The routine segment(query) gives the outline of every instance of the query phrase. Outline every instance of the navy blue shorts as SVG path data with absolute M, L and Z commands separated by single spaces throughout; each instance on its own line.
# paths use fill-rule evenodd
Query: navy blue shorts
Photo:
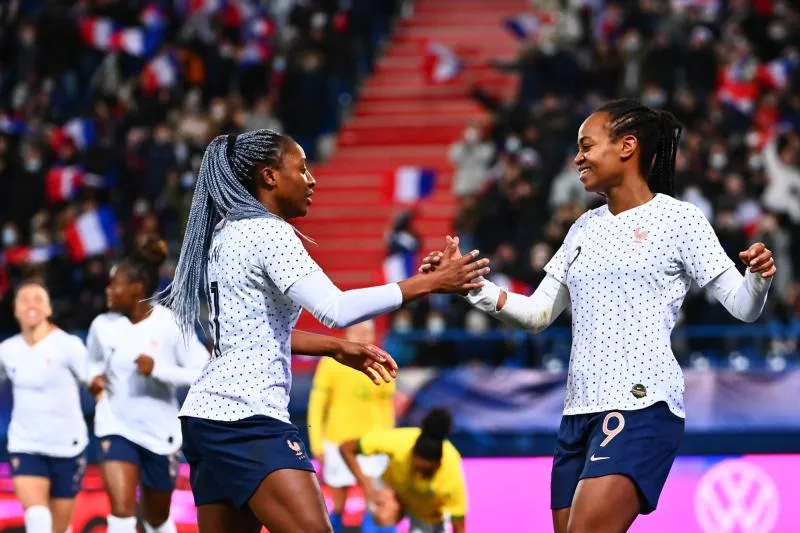
M 288 469 L 315 471 L 296 426 L 266 416 L 258 415 L 235 421 L 218 421 L 189 417 L 181 417 L 184 446 L 184 454 L 190 466 L 190 481 L 196 506 L 229 501 L 238 507 L 244 507 L 266 476 L 277 470 Z
M 580 415 L 563 416 L 559 430 L 551 479 L 551 509 L 557 509 L 571 507 L 574 494 L 580 479 L 619 474 L 632 478 L 640 494 L 641 514 L 648 514 L 655 510 L 660 495 L 683 438 L 685 421 L 672 413 L 663 401 L 643 409 L 626 411 L 610 411 Z
M 80 490 L 87 463 L 85 451 L 75 457 L 67 458 L 54 457 L 39 454 L 17 453 L 9 453 L 9 459 L 12 470 L 12 476 L 32 476 L 48 478 L 51 482 L 50 497 L 55 498 L 73 499 Z
M 120 461 L 135 464 L 140 468 L 140 482 L 142 486 L 155 491 L 169 492 L 175 489 L 179 468 L 180 461 L 179 452 L 169 455 L 161 455 L 154 453 L 139 445 L 123 437 L 115 435 L 100 438 L 100 453 L 99 458 L 100 462 L 111 461 Z

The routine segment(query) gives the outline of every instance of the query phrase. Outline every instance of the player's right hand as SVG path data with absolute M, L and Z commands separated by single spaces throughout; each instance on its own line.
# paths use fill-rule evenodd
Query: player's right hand
M 107 381 L 105 375 L 97 375 L 92 381 L 89 385 L 89 391 L 92 396 L 96 399 L 106 390 L 107 386 Z
M 418 269 L 418 272 L 423 274 L 431 272 L 434 272 L 441 262 L 444 255 L 443 251 L 435 251 L 428 254 L 422 261 L 422 263 Z M 451 258 L 456 259 L 462 257 L 459 247 L 459 237 L 452 237 L 448 235 L 446 238 L 446 244 L 454 243 L 454 252 L 451 256 Z

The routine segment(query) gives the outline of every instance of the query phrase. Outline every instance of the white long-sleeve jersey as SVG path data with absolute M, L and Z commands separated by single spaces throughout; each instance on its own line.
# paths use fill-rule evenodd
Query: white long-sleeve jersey
M 98 400 L 95 417 L 95 434 L 99 437 L 119 435 L 157 454 L 166 455 L 177 451 L 182 444 L 175 387 L 190 385 L 197 379 L 208 359 L 209 353 L 194 335 L 187 346 L 178 327 L 174 314 L 165 307 L 156 305 L 148 317 L 134 325 L 127 317 L 114 313 L 107 313 L 97 316 L 90 327 L 87 343 L 90 361 L 90 380 L 99 375 L 106 375 L 107 389 Z M 135 361 L 142 354 L 152 357 L 155 363 L 151 376 L 140 374 Z
M 56 328 L 43 339 L 31 347 L 20 333 L 0 344 L 0 376 L 9 379 L 12 385 L 13 403 L 8 438 L 8 451 L 12 453 L 30 453 L 64 458 L 73 457 L 81 453 L 88 443 L 88 432 L 81 407 L 79 387 L 87 380 L 87 355 L 85 347 L 80 339 Z

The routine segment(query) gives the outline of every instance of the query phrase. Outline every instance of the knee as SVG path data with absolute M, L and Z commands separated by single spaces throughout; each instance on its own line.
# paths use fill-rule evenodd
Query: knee
M 112 498 L 110 504 L 112 515 L 122 518 L 132 517 L 136 515 L 136 504 L 135 500 L 130 500 L 126 498 L 118 499 Z

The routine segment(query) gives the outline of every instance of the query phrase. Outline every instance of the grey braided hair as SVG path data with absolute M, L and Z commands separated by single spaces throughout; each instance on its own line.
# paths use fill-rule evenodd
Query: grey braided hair
M 199 318 L 199 290 L 204 279 L 211 240 L 215 227 L 222 218 L 233 221 L 253 218 L 278 217 L 267 210 L 254 196 L 256 163 L 261 163 L 274 168 L 279 166 L 286 146 L 293 140 L 289 137 L 268 129 L 261 129 L 237 135 L 221 135 L 213 139 L 206 149 L 200 166 L 179 260 L 173 282 L 158 297 L 164 296 L 162 304 L 174 311 L 185 338 Z

